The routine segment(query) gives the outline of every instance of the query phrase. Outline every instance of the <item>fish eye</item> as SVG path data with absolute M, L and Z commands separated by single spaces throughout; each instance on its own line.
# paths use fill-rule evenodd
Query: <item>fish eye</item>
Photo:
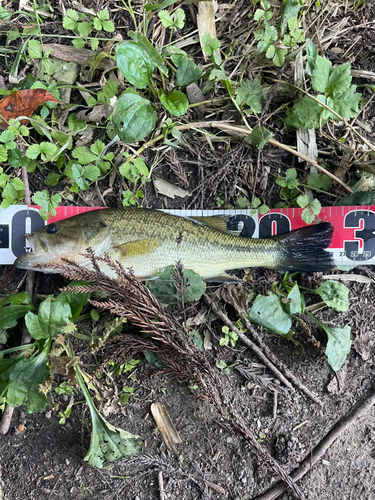
M 47 225 L 46 229 L 46 233 L 49 234 L 53 234 L 57 232 L 58 230 L 58 226 L 56 224 L 52 223 L 52 224 Z

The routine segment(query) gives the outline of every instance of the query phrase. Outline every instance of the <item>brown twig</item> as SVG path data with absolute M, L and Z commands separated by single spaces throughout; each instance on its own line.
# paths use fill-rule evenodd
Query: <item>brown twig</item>
M 286 378 L 293 383 L 295 387 L 296 387 L 308 396 L 308 397 L 321 406 L 322 406 L 321 400 L 304 385 L 289 369 L 284 363 L 282 363 L 266 345 L 258 334 L 255 330 L 252 325 L 248 319 L 245 315 L 243 309 L 239 306 L 237 301 L 234 298 L 229 287 L 226 290 L 229 301 L 239 315 L 242 321 L 246 328 L 250 333 L 267 357 L 275 365 L 284 373 Z
M 8 405 L 6 405 L 5 410 L 4 410 L 0 424 L 0 434 L 6 435 L 8 431 L 10 426 L 13 414 L 14 409 L 15 408 Z
M 292 472 L 291 476 L 295 482 L 303 477 L 324 455 L 328 449 L 341 434 L 352 425 L 356 423 L 360 418 L 366 414 L 375 403 L 375 389 L 368 397 L 361 402 L 356 404 L 347 415 L 345 418 L 338 422 L 320 442 L 311 453 L 308 453 L 306 457 L 301 463 L 298 469 Z M 274 500 L 286 490 L 285 486 L 283 484 L 279 484 L 264 494 L 253 500 Z
M 158 476 L 159 494 L 159 496 L 160 500 L 165 500 L 165 492 L 163 479 L 163 475 L 162 471 L 159 471 Z
M 177 126 L 176 129 L 180 131 L 185 130 L 190 130 L 208 128 L 216 128 L 233 132 L 242 137 L 249 135 L 252 130 L 228 124 L 228 123 L 217 121 L 208 121 L 206 122 L 195 122 L 185 125 Z M 339 184 L 347 191 L 353 194 L 353 190 L 344 182 L 312 159 L 290 147 L 273 139 L 269 139 L 268 143 L 286 151 L 300 158 L 331 178 L 333 180 Z M 127 159 L 130 161 L 142 153 L 143 151 L 157 142 L 164 139 L 164 135 L 160 134 L 159 136 L 155 137 L 146 143 L 134 154 Z
M 237 334 L 241 341 L 251 349 L 283 384 L 287 387 L 294 392 L 294 388 L 290 382 L 286 378 L 263 353 L 261 349 L 253 342 L 244 335 L 230 320 L 220 309 L 216 303 L 205 293 L 204 298 L 206 302 L 220 319 L 233 331 Z

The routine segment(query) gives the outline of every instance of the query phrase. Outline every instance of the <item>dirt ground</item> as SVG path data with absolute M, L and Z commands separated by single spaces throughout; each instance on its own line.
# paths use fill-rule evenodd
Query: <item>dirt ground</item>
M 154 500 L 161 498 L 161 489 L 165 488 L 165 498 L 186 500 L 213 499 L 254 500 L 279 480 L 264 464 L 259 456 L 223 420 L 212 406 L 196 397 L 190 389 L 188 380 L 180 380 L 150 365 L 141 354 L 136 354 L 140 362 L 133 374 L 112 380 L 106 398 L 108 419 L 112 424 L 142 437 L 145 453 L 137 458 L 122 461 L 105 470 L 94 469 L 83 460 L 90 443 L 90 416 L 81 392 L 75 389 L 71 417 L 61 426 L 59 412 L 49 407 L 40 414 L 28 415 L 24 407 L 15 409 L 9 433 L 0 437 L 1 500 L 60 500 L 107 499 Z M 234 349 L 219 346 L 222 323 L 216 318 L 198 326 L 202 336 L 208 335 L 210 348 L 204 352 L 213 368 L 222 359 L 231 367 L 229 374 L 219 372 L 226 399 L 232 403 L 256 438 L 288 473 L 296 469 L 336 424 L 343 420 L 355 405 L 365 400 L 374 391 L 375 379 L 375 275 L 370 266 L 363 266 L 350 272 L 371 278 L 371 283 L 348 282 L 350 307 L 346 314 L 324 309 L 316 313 L 317 318 L 331 326 L 352 327 L 353 346 L 345 364 L 337 374 L 331 370 L 324 355 L 324 337 L 321 331 L 305 318 L 311 338 L 299 322 L 294 322 L 295 343 L 271 334 L 263 327 L 256 327 L 267 346 L 322 403 L 321 407 L 297 389 L 293 392 L 279 383 L 252 351 L 240 343 Z M 233 206 L 243 190 L 272 206 L 279 201 L 279 188 L 269 171 L 281 176 L 291 166 L 298 168 L 302 176 L 304 167 L 295 165 L 295 157 L 268 145 L 261 152 L 241 143 L 200 143 L 200 137 L 191 135 L 193 150 L 176 150 L 177 157 L 165 157 L 154 171 L 157 175 L 188 189 L 193 194 L 185 200 L 171 200 L 157 194 L 151 182 L 146 187 L 144 206 L 151 208 L 216 208 L 217 195 Z M 375 405 L 335 440 L 322 459 L 297 483 L 308 500 L 373 500 L 375 496 Z M 351 62 L 353 69 L 375 72 L 375 8 L 373 2 L 365 2 L 354 11 L 352 2 L 328 2 L 323 13 L 328 18 L 321 34 L 334 34 L 324 46 L 326 55 L 335 63 Z M 165 406 L 181 438 L 177 456 L 168 450 L 150 413 L 150 405 L 157 400 Z M 248 21 L 248 2 L 236 2 L 233 12 L 218 24 L 218 36 L 226 36 L 229 22 L 236 28 L 229 35 L 241 37 Z M 318 148 L 332 172 L 339 167 L 344 152 L 324 134 L 318 137 Z M 273 282 L 282 278 L 282 274 L 264 270 L 250 272 L 250 281 L 258 293 L 267 293 Z M 57 291 L 65 281 L 60 277 L 41 277 L 39 293 Z M 99 351 L 94 357 L 77 344 L 83 366 L 89 370 L 107 353 L 106 349 Z M 366 139 L 374 142 L 375 120 L 374 105 L 369 105 L 361 118 L 368 124 Z M 124 385 L 134 387 L 134 392 L 126 406 L 110 408 Z M 312 275 L 300 274 L 298 283 L 315 289 L 323 282 L 320 273 Z M 283 131 L 281 126 L 277 139 L 295 146 L 295 134 Z M 18 270 L 9 285 L 9 292 L 17 287 L 24 273 Z M 202 303 L 189 310 L 189 317 L 194 318 L 208 307 Z M 233 308 L 222 301 L 221 305 L 233 322 L 238 318 Z M 61 411 L 68 405 L 69 397 L 54 395 Z M 230 284 L 208 288 L 209 293 L 220 293 L 220 288 L 247 286 Z M 354 170 L 346 173 L 346 182 L 358 180 L 358 173 Z M 40 179 L 37 174 L 29 180 L 32 188 L 39 189 Z M 295 497 L 289 490 L 278 497 L 283 500 L 290 500 Z M 323 195 L 319 199 L 324 207 L 332 203 L 332 199 Z M 154 159 L 155 151 L 145 151 L 146 163 Z M 110 203 L 115 206 L 120 198 L 115 189 Z M 373 96 L 373 90 L 362 88 L 366 100 Z M 187 174 L 188 186 L 181 184 L 182 171 Z M 170 163 L 178 164 L 178 174 L 170 171 Z M 356 78 L 356 85 L 372 83 L 368 80 Z M 345 195 L 336 184 L 332 189 L 339 196 Z M 174 308 L 173 315 L 182 313 Z M 159 482 L 161 472 L 164 486 Z

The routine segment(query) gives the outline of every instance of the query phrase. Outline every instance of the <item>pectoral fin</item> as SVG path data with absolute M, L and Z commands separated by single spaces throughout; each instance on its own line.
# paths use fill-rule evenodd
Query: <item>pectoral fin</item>
M 142 255 L 146 255 L 150 253 L 160 246 L 160 241 L 156 239 L 142 239 L 128 242 L 121 245 L 116 246 L 115 249 L 121 253 L 123 257 L 128 257 Z

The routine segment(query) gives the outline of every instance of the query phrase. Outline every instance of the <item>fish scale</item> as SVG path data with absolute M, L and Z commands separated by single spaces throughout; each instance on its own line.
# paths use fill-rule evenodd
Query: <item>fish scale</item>
M 131 233 L 125 236 L 122 229 L 123 223 L 123 214 L 116 209 L 110 209 L 103 212 L 103 219 L 106 223 L 114 228 L 113 243 L 116 246 L 132 240 L 155 239 L 160 240 L 160 246 L 146 256 L 142 255 L 121 255 L 114 250 L 111 257 L 118 258 L 125 267 L 132 267 L 137 276 L 146 277 L 154 275 L 157 271 L 180 260 L 187 269 L 192 269 L 205 278 L 224 274 L 226 270 L 247 267 L 263 267 L 276 268 L 279 262 L 278 242 L 272 239 L 251 240 L 251 246 L 248 239 L 238 237 L 226 232 L 216 230 L 210 227 L 191 220 L 162 212 L 147 210 L 129 209 L 126 214 L 126 220 Z

